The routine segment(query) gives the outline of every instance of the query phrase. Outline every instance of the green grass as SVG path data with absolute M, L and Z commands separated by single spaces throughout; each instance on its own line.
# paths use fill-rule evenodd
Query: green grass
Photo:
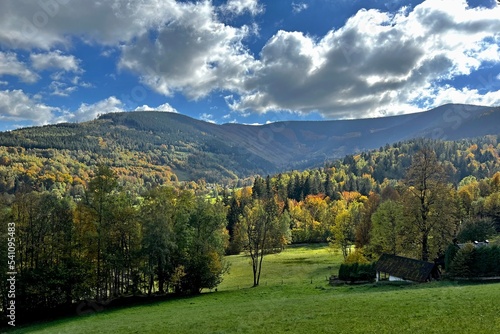
M 500 333 L 500 284 L 460 284 L 445 282 L 418 285 L 402 284 L 389 284 L 331 287 L 327 285 L 326 277 L 338 269 L 339 255 L 331 254 L 326 246 L 291 247 L 281 254 L 271 255 L 264 259 L 264 270 L 260 287 L 250 288 L 252 282 L 251 269 L 245 256 L 228 257 L 232 264 L 231 272 L 216 292 L 203 294 L 196 297 L 179 299 L 155 304 L 108 311 L 88 316 L 68 319 L 18 329 L 15 333 L 262 333 L 468 333 Z
M 297 245 L 291 246 L 281 253 L 264 256 L 260 281 L 260 286 L 270 286 L 287 284 L 303 284 L 311 282 L 321 284 L 325 283 L 330 275 L 338 273 L 338 269 L 342 259 L 340 254 L 334 252 L 325 244 L 314 244 L 310 245 Z M 237 255 L 228 257 L 230 264 L 230 272 L 225 276 L 224 280 L 218 288 L 218 291 L 231 290 L 252 286 L 253 280 L 251 261 L 249 257 L 245 255 Z

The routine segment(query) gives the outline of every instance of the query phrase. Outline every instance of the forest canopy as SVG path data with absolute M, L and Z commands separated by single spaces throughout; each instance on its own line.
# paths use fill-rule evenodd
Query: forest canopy
M 87 153 L 49 149 L 27 149 L 19 147 L 0 147 L 0 215 L 2 244 L 7 240 L 7 221 L 16 225 L 19 309 L 29 313 L 35 310 L 73 304 L 80 300 L 107 300 L 130 295 L 199 293 L 204 289 L 215 289 L 228 269 L 224 255 L 245 252 L 253 259 L 254 285 L 258 286 L 262 262 L 267 254 L 280 251 L 290 243 L 328 242 L 347 258 L 353 246 L 359 251 L 358 258 L 373 260 L 386 253 L 427 260 L 443 257 L 450 244 L 497 238 L 500 227 L 500 146 L 497 135 L 472 140 L 448 141 L 416 140 L 389 145 L 373 151 L 352 155 L 314 169 L 254 177 L 249 185 L 231 186 L 198 182 L 179 182 L 170 170 L 152 166 L 138 158 L 142 153 L 120 160 L 131 162 L 130 167 L 114 164 L 105 158 L 89 156 L 89 163 L 78 161 Z M 5 310 L 6 294 L 2 289 L 2 299 Z M 2 267 L 2 275 L 8 271 Z

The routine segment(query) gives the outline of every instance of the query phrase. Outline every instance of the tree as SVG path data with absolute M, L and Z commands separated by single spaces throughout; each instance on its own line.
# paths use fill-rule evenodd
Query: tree
M 134 276 L 133 269 L 140 265 L 136 255 L 140 253 L 140 226 L 138 222 L 138 218 L 136 206 L 131 195 L 125 192 L 121 192 L 113 197 L 113 210 L 107 233 L 107 241 L 104 247 L 105 258 L 109 269 L 108 285 L 110 290 L 115 297 L 128 291 L 131 286 L 133 291 L 137 291 L 138 287 L 134 285 Z
M 495 192 L 485 198 L 484 203 L 484 207 L 485 211 L 489 217 L 491 217 L 495 222 L 495 223 L 497 230 L 500 230 L 500 192 Z
M 334 240 L 334 244 L 338 246 L 341 250 L 344 258 L 346 258 L 351 244 L 351 240 L 353 235 L 353 228 L 351 222 L 351 218 L 349 213 L 347 210 L 340 213 L 336 218 L 334 227 L 333 232 Z
M 484 241 L 488 239 L 495 234 L 494 223 L 491 219 L 487 218 L 477 220 L 473 220 L 469 219 L 464 221 L 460 227 L 460 230 L 456 238 L 461 243 L 479 241 Z
M 202 198 L 198 198 L 194 209 L 189 219 L 190 235 L 190 242 L 188 248 L 186 262 L 184 266 L 185 270 L 185 275 L 182 280 L 183 284 L 183 289 L 192 293 L 200 293 L 203 288 L 213 289 L 222 281 L 222 274 L 227 271 L 228 267 L 224 259 L 224 253 L 228 239 L 228 235 L 226 231 L 226 214 L 225 209 L 222 203 L 211 204 Z
M 458 250 L 452 261 L 449 269 L 451 274 L 456 277 L 471 277 L 473 274 L 472 270 L 475 252 L 476 252 L 475 246 L 471 243 L 467 243 L 464 247 Z
M 229 235 L 229 243 L 227 251 L 228 254 L 237 254 L 240 252 L 240 248 L 238 244 L 235 240 L 238 240 L 235 237 L 236 230 L 235 228 L 243 209 L 239 202 L 234 193 L 233 192 L 233 196 L 230 201 L 227 212 L 227 225 L 226 227 L 228 231 Z
M 266 182 L 262 177 L 258 176 L 254 179 L 254 184 L 252 188 L 252 195 L 254 199 L 260 199 L 264 198 L 267 194 L 267 191 Z M 265 180 L 267 180 L 267 184 L 269 184 L 269 177 Z
M 458 191 L 457 193 L 463 214 L 465 218 L 469 218 L 473 217 L 473 203 L 479 199 L 480 192 L 479 191 L 479 183 L 475 179 L 475 177 L 467 177 L 460 182 Z
M 430 255 L 429 244 L 429 240 L 432 230 L 440 222 L 436 219 L 433 219 L 432 213 L 439 201 L 445 198 L 446 194 L 446 176 L 443 168 L 437 160 L 436 155 L 431 149 L 426 147 L 416 153 L 408 170 L 407 170 L 405 182 L 408 187 L 408 201 L 407 205 L 409 217 L 416 229 L 421 251 L 420 258 L 424 261 L 428 261 Z
M 348 256 L 351 245 L 355 242 L 355 233 L 356 227 L 361 223 L 362 217 L 362 212 L 363 204 L 360 202 L 351 202 L 346 209 L 344 201 L 337 201 L 337 208 L 335 209 L 336 213 L 334 226 L 332 228 L 333 240 L 331 240 L 331 245 L 340 248 L 345 259 Z
M 97 267 L 96 288 L 96 299 L 107 298 L 107 292 L 105 279 L 107 275 L 103 271 L 106 267 L 107 263 L 103 263 L 103 250 L 106 244 L 107 235 L 105 231 L 109 231 L 109 225 L 112 219 L 114 201 L 112 195 L 118 185 L 116 174 L 106 165 L 99 165 L 94 177 L 90 180 L 87 191 L 85 204 L 92 212 L 97 234 L 97 256 L 96 263 Z
M 387 253 L 396 255 L 400 252 L 401 246 L 401 235 L 403 227 L 403 222 L 404 218 L 403 213 L 403 206 L 399 203 L 395 202 L 391 200 L 387 200 L 380 205 L 371 218 L 373 225 L 371 233 L 371 248 L 378 254 Z
M 265 255 L 272 253 L 281 251 L 284 245 L 288 242 L 287 233 L 289 221 L 282 220 L 279 206 L 275 198 L 273 197 L 266 200 L 255 200 L 252 205 L 246 207 L 239 224 L 241 231 L 240 235 L 243 239 L 244 248 L 248 253 L 251 259 L 253 275 L 253 286 L 255 287 L 259 285 L 262 268 L 262 263 Z
M 362 219 L 360 223 L 356 227 L 355 233 L 356 247 L 362 248 L 366 245 L 370 244 L 370 235 L 372 228 L 372 220 L 371 218 L 373 214 L 377 209 L 380 203 L 380 196 L 372 191 L 369 196 L 367 201 L 364 203 Z
M 18 193 L 13 201 L 10 212 L 11 216 L 7 221 L 11 221 L 16 224 L 17 252 L 16 270 L 19 274 L 19 288 L 16 292 L 19 301 L 18 306 L 24 311 L 32 309 L 52 307 L 61 304 L 71 304 L 72 300 L 88 297 L 89 293 L 88 274 L 85 264 L 78 256 L 75 229 L 73 222 L 74 204 L 70 199 L 60 198 L 52 192 L 40 192 Z
M 189 191 L 179 191 L 170 187 L 158 187 L 150 191 L 145 197 L 144 203 L 141 208 L 140 216 L 143 236 L 142 243 L 142 250 L 144 255 L 147 259 L 146 273 L 148 277 L 148 292 L 150 295 L 155 285 L 155 280 L 158 284 L 158 290 L 161 294 L 167 292 L 174 272 L 183 277 L 184 260 L 188 249 L 189 241 L 189 233 L 188 224 L 193 206 L 194 202 L 194 195 Z

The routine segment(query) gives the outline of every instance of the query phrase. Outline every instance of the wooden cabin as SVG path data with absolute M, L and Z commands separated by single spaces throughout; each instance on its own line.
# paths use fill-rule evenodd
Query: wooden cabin
M 439 280 L 441 274 L 438 266 L 434 263 L 427 262 L 399 256 L 387 254 L 383 254 L 380 258 L 376 265 L 376 277 L 377 281 L 381 280 L 382 275 L 388 277 L 389 281 L 399 281 L 422 282 L 426 282 L 434 280 Z

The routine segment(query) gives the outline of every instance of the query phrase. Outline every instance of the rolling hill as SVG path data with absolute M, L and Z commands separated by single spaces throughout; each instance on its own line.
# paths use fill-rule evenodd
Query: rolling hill
M 104 114 L 94 121 L 82 123 L 68 123 L 21 129 L 0 133 L 0 146 L 19 147 L 26 149 L 52 149 L 64 151 L 82 151 L 111 159 L 117 167 L 123 167 L 117 157 L 121 154 L 135 154 L 140 151 L 150 165 L 167 166 L 182 180 L 195 180 L 204 178 L 209 182 L 241 178 L 256 174 L 266 174 L 321 165 L 325 162 L 353 153 L 378 148 L 387 144 L 419 137 L 454 140 L 500 133 L 500 107 L 489 107 L 449 104 L 425 112 L 398 116 L 368 119 L 320 121 L 299 121 L 279 122 L 258 126 L 235 124 L 225 124 L 219 125 L 196 120 L 180 114 L 161 112 L 133 112 Z

